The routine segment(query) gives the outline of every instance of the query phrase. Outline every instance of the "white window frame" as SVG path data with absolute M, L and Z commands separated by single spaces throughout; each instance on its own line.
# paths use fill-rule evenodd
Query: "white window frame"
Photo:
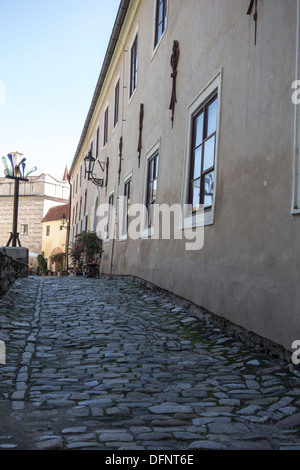
M 109 121 L 109 102 L 107 101 L 106 105 L 103 111 L 103 133 L 102 138 L 103 136 L 102 143 L 102 150 L 103 150 L 107 147 L 108 143 Z M 106 142 L 104 142 L 105 132 L 106 131 L 107 133 L 106 138 Z M 106 113 L 107 111 L 107 123 L 106 123 L 105 119 Z M 106 126 L 107 125 L 107 128 Z
M 124 208 L 125 201 L 124 194 L 122 194 L 122 198 L 121 199 L 119 195 L 118 201 L 119 207 L 119 211 L 118 211 L 120 219 L 119 220 L 119 241 L 122 241 L 127 240 L 128 236 L 128 230 L 125 231 L 124 223 L 125 215 L 125 206 Z M 123 189 L 124 191 L 125 184 L 129 182 L 131 179 L 131 191 L 132 189 L 132 173 L 133 175 L 132 169 L 123 180 Z M 120 207 L 120 206 L 120 200 L 122 205 L 122 207 Z
M 217 190 L 218 155 L 220 128 L 220 120 L 222 96 L 221 97 L 222 79 L 222 70 L 220 70 L 208 84 L 203 88 L 199 94 L 193 101 L 188 108 L 187 125 L 184 172 L 182 195 L 182 217 L 180 229 L 189 228 L 206 225 L 211 225 L 214 223 L 215 205 Z M 194 117 L 208 98 L 216 92 L 218 96 L 217 124 L 216 135 L 215 162 L 215 183 L 213 203 L 210 209 L 203 212 L 203 208 L 199 210 L 199 213 L 193 214 L 187 207 L 190 179 L 191 144 L 192 133 L 193 129 L 193 119 Z
M 92 231 L 97 232 L 97 223 L 98 221 L 97 212 L 100 202 L 100 198 L 98 194 L 97 193 L 94 199 L 94 203 L 92 207 L 92 214 L 91 218 L 92 224 Z
M 112 231 L 114 231 L 115 227 L 115 222 L 116 222 L 113 217 L 113 219 L 114 223 L 112 224 L 111 214 L 112 215 L 114 216 L 116 214 L 112 211 L 111 213 L 110 210 L 109 201 L 112 195 L 114 199 L 114 203 L 113 206 L 115 209 L 116 205 L 115 195 L 115 191 L 114 189 L 108 193 L 107 207 L 108 211 L 107 216 L 107 237 L 102 241 L 105 243 L 109 243 L 113 238 L 115 234 L 113 232 L 113 237 L 112 235 Z
M 139 69 L 139 49 L 140 43 L 139 45 L 140 40 L 139 35 L 139 29 L 138 24 L 133 32 L 128 51 L 129 51 L 128 56 L 129 63 L 128 72 L 128 81 L 129 85 L 128 90 L 128 105 L 130 104 L 137 91 L 138 85 L 139 79 L 138 81 Z M 131 84 L 131 51 L 136 38 L 137 36 L 138 38 L 137 59 L 137 77 L 136 86 L 131 95 L 130 96 Z
M 154 3 L 153 24 L 154 25 L 153 30 L 153 35 L 151 47 L 152 49 L 152 54 L 151 61 L 156 54 L 156 53 L 165 35 L 168 28 L 168 24 L 169 6 L 169 1 L 171 0 L 168 0 L 167 4 L 166 21 L 166 25 L 164 30 L 156 45 L 154 45 L 155 43 L 156 29 L 156 9 L 157 3 L 155 0 Z
M 122 110 L 121 109 L 121 83 L 120 72 L 119 72 L 115 81 L 113 91 L 114 104 L 113 109 L 113 135 L 115 131 L 119 124 L 120 119 Z M 115 115 L 115 92 L 118 81 L 119 83 L 119 93 L 118 112 L 118 120 L 116 124 L 114 123 Z
M 154 236 L 154 230 L 155 224 L 149 227 L 148 224 L 148 217 L 146 204 L 147 202 L 147 196 L 148 176 L 149 160 L 157 154 L 158 154 L 158 174 L 159 176 L 160 156 L 160 138 L 151 148 L 146 154 L 146 159 L 144 173 L 144 180 L 143 203 L 142 224 L 141 229 L 140 238 L 148 238 Z M 157 181 L 159 177 L 158 175 Z

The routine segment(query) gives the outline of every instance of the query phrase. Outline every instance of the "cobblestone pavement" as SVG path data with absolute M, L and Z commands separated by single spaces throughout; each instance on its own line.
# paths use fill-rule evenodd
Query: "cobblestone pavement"
M 250 350 L 212 325 L 203 325 L 182 308 L 174 304 L 166 294 L 153 291 L 127 279 L 90 279 L 74 277 L 58 277 L 44 278 L 32 276 L 16 282 L 5 297 L 0 298 L 0 338 L 6 345 L 6 364 L 0 365 L 0 449 L 77 449 L 193 451 L 199 449 L 275 449 L 300 449 L 300 374 L 279 358 L 271 359 L 258 352 Z

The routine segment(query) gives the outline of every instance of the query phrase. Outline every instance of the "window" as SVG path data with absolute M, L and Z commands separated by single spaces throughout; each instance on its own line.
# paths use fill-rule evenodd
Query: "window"
M 79 215 L 78 220 L 82 219 L 81 218 L 82 203 L 82 197 L 80 198 L 79 209 Z
M 130 97 L 131 97 L 137 85 L 137 76 L 138 56 L 138 34 L 135 38 L 134 42 L 131 49 L 131 56 L 130 77 Z
M 22 224 L 20 230 L 20 235 L 23 236 L 27 236 L 28 234 L 28 224 Z
M 87 189 L 85 190 L 84 201 L 84 210 L 83 214 L 85 215 L 86 214 L 87 200 Z
M 214 215 L 216 195 L 216 186 L 218 159 L 218 149 L 220 113 L 221 104 L 222 78 L 222 69 L 206 85 L 195 99 L 191 103 L 188 109 L 188 120 L 185 157 L 185 169 L 184 184 L 182 196 L 182 203 L 183 215 L 181 228 L 191 228 L 206 225 L 214 224 Z
M 99 127 L 98 125 L 96 136 L 96 159 L 98 159 L 99 151 Z
M 108 210 L 108 214 L 107 233 L 107 239 L 111 238 L 111 237 L 113 234 L 113 222 L 114 204 L 114 194 L 112 194 L 109 197 L 108 203 L 109 205 Z
M 128 228 L 128 222 L 129 222 L 128 218 L 128 214 L 130 205 L 131 195 L 131 190 L 132 182 L 131 178 L 125 182 L 124 187 L 124 198 L 125 196 L 124 203 L 125 204 L 124 211 L 123 230 L 122 229 L 123 234 L 127 234 Z
M 108 137 L 108 106 L 105 111 L 104 118 L 104 134 L 103 145 L 104 147 L 107 143 Z
M 94 204 L 93 211 L 93 216 L 92 223 L 93 231 L 97 233 L 98 218 L 98 211 L 99 201 L 99 197 L 97 196 Z
M 193 211 L 197 211 L 202 204 L 206 210 L 212 206 L 214 194 L 215 170 L 215 159 L 216 139 L 217 119 L 218 99 L 217 94 L 205 103 L 193 118 L 192 129 L 191 163 L 190 168 L 190 177 L 189 198 L 188 203 L 192 205 Z
M 115 98 L 114 115 L 114 127 L 117 125 L 119 117 L 119 86 L 120 82 L 119 79 L 115 87 Z
M 156 0 L 156 9 L 155 30 L 155 40 L 154 47 L 157 45 L 164 31 L 165 31 L 167 18 L 167 0 Z
M 46 226 L 46 236 L 50 236 L 50 226 Z
M 154 222 L 154 217 L 156 198 L 157 184 L 158 166 L 158 162 L 159 156 L 157 152 L 155 155 L 148 160 L 147 188 L 146 199 L 147 217 L 148 217 L 147 221 L 148 227 L 152 226 Z

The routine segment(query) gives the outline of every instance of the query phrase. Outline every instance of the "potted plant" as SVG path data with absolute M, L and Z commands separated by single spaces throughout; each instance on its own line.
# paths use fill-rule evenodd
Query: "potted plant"
M 102 245 L 102 239 L 98 237 L 95 232 L 83 232 L 75 236 L 75 242 L 71 244 L 70 249 L 70 256 L 75 268 L 75 271 L 82 273 L 82 268 L 84 264 L 89 264 L 95 262 L 97 257 L 101 257 L 101 254 L 103 250 Z
M 52 263 L 55 263 L 55 267 L 58 274 L 60 276 L 63 269 L 63 265 L 65 257 L 65 254 L 62 252 L 60 252 L 53 255 L 52 255 L 50 259 Z
M 39 254 L 37 259 L 39 267 L 39 273 L 43 276 L 47 275 L 48 270 L 47 267 L 47 263 L 43 255 L 41 254 Z

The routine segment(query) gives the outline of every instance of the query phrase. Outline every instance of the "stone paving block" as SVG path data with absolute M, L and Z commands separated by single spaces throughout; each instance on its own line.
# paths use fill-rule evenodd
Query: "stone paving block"
M 209 431 L 212 433 L 221 434 L 242 434 L 249 433 L 249 429 L 245 424 L 241 423 L 234 422 L 228 423 L 217 422 L 213 422 L 208 424 Z
M 166 414 L 185 413 L 192 413 L 193 411 L 191 407 L 187 405 L 180 405 L 176 403 L 168 402 L 164 403 L 160 404 L 162 405 L 153 406 L 149 407 L 149 409 L 152 413 L 159 414 Z
M 107 430 L 105 431 L 96 431 L 99 441 L 103 442 L 120 441 L 125 442 L 134 440 L 133 435 L 125 430 Z
M 188 449 L 191 450 L 228 450 L 228 447 L 225 445 L 217 442 L 206 440 L 197 440 L 199 441 L 195 441 L 188 446 Z

